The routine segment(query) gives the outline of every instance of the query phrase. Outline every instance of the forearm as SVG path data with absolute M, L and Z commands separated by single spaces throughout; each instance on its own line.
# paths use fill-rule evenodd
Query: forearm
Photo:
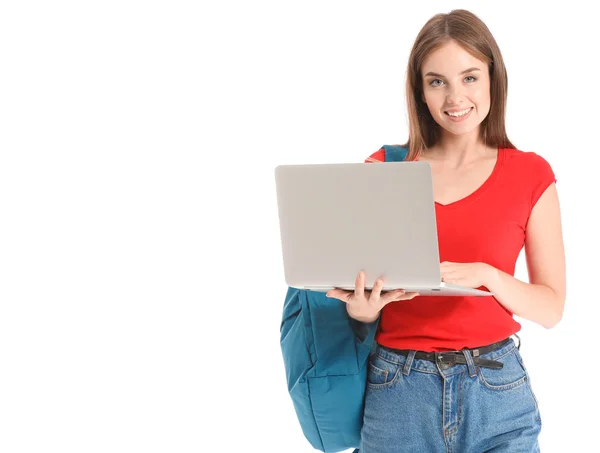
M 552 328 L 559 322 L 562 317 L 564 305 L 564 300 L 551 288 L 545 285 L 533 284 L 523 282 L 504 272 L 490 266 L 490 271 L 485 285 L 495 296 L 499 303 L 511 312 L 520 317 L 534 322 L 541 325 L 546 328 Z

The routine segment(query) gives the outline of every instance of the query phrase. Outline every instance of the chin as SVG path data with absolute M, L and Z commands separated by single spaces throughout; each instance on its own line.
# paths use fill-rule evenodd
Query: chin
M 477 124 L 452 124 L 444 123 L 442 124 L 438 123 L 439 126 L 444 130 L 455 135 L 461 135 L 465 134 L 470 133 L 479 129 L 481 125 L 481 122 L 477 122 Z

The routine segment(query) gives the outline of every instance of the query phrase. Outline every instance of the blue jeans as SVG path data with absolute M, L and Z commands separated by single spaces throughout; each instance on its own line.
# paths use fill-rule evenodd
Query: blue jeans
M 414 359 L 414 350 L 406 357 L 378 345 L 370 358 L 365 404 L 364 423 L 361 434 L 360 453 L 527 453 L 539 452 L 538 438 L 541 428 L 541 420 L 538 407 L 524 363 L 513 339 L 495 351 L 480 356 L 502 362 L 504 366 L 501 370 L 476 366 L 469 350 L 462 351 L 467 363 L 454 365 L 444 370 L 432 361 Z

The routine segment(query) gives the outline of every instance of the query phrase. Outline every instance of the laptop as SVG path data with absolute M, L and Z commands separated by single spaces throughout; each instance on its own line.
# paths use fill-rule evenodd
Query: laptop
M 286 285 L 294 288 L 325 292 L 335 288 L 354 290 L 356 277 L 361 270 L 366 273 L 366 289 L 372 289 L 375 280 L 381 276 L 384 280 L 383 291 L 402 289 L 425 296 L 493 296 L 490 292 L 448 284 L 441 281 L 439 252 L 431 167 L 428 162 L 412 161 L 406 162 L 285 165 L 276 166 L 275 177 L 280 233 Z

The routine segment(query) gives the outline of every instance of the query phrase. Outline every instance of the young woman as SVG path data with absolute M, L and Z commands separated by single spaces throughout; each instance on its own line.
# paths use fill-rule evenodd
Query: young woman
M 490 290 L 495 297 L 426 297 L 402 291 L 382 292 L 383 280 L 377 280 L 371 291 L 365 290 L 365 275 L 361 272 L 356 279 L 356 291 L 331 290 L 327 295 L 346 302 L 350 317 L 368 323 L 380 318 L 376 350 L 370 359 L 360 453 L 495 452 L 537 452 L 541 418 L 522 357 L 513 336 L 522 328 L 513 318 L 514 314 L 550 329 L 561 320 L 565 299 L 565 260 L 555 176 L 549 164 L 536 153 L 518 150 L 508 139 L 505 130 L 507 76 L 501 53 L 487 26 L 469 11 L 457 10 L 430 18 L 418 35 L 409 59 L 407 78 L 407 99 L 409 118 L 408 160 L 428 161 L 432 167 L 442 278 L 445 282 Z M 517 258 L 524 245 L 530 282 L 526 283 L 513 278 Z M 383 147 L 366 160 L 372 162 L 385 161 Z

